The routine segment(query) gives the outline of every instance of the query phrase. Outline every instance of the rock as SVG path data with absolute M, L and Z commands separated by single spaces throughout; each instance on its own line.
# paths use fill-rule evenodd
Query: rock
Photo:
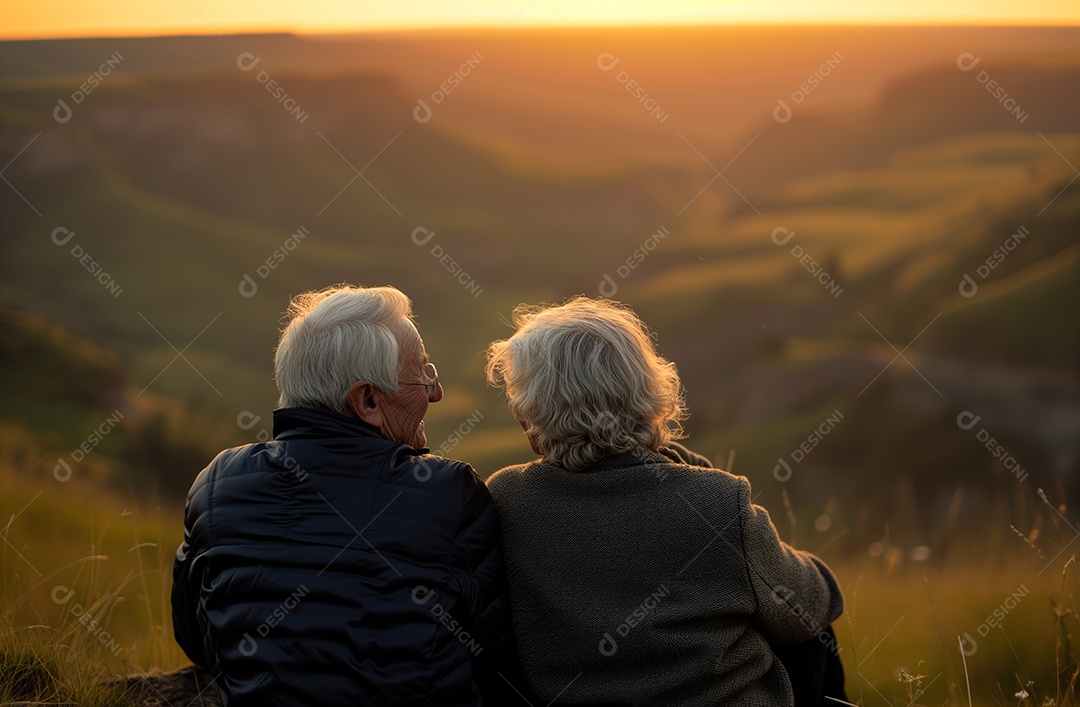
M 113 684 L 122 685 L 137 704 L 143 707 L 166 707 L 178 705 L 193 707 L 221 707 L 222 704 L 211 673 L 193 665 L 173 671 L 148 673 L 117 678 Z

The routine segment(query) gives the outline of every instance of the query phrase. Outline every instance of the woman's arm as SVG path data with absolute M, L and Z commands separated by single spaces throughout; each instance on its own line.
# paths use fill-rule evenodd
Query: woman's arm
M 822 632 L 843 612 L 844 602 L 837 580 L 826 564 L 811 553 L 794 549 L 780 539 L 766 509 L 751 502 L 749 482 L 742 481 L 740 490 L 743 542 L 750 582 L 757 600 L 759 626 L 770 641 L 780 644 L 793 644 L 809 640 Z

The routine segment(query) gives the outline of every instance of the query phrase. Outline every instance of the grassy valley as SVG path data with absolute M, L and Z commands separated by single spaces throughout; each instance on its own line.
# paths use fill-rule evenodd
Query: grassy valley
M 340 282 L 397 285 L 413 298 L 420 331 L 445 383 L 446 397 L 428 413 L 429 445 L 471 462 L 482 475 L 532 455 L 501 399 L 483 380 L 483 350 L 507 334 L 514 305 L 584 294 L 628 301 L 651 324 L 662 352 L 678 364 L 688 394 L 692 447 L 749 478 L 785 538 L 818 552 L 837 568 L 849 600 L 850 627 L 839 630 L 851 695 L 862 704 L 966 704 L 965 658 L 976 704 L 1070 704 L 1076 652 L 1069 637 L 1075 626 L 1075 506 L 1080 500 L 1080 347 L 1078 247 L 1080 228 L 1080 62 L 1074 29 L 952 28 L 936 37 L 928 28 L 873 28 L 858 36 L 851 28 L 487 33 L 316 38 L 283 35 L 0 43 L 0 145 L 5 155 L 0 252 L 0 460 L 5 632 L 28 632 L 53 659 L 85 652 L 104 673 L 184 663 L 170 636 L 166 596 L 184 489 L 212 455 L 269 427 L 275 397 L 271 363 L 280 318 L 291 294 Z M 671 116 L 661 123 L 620 82 L 623 69 Z M 837 51 L 844 58 L 802 102 L 791 94 Z M 76 103 L 85 78 L 118 51 L 120 67 Z M 431 94 L 478 51 L 483 59 L 439 102 Z M 997 81 L 1028 117 L 1021 122 L 987 90 L 980 71 Z M 106 627 L 120 653 L 71 613 L 76 599 Z M 266 88 L 270 77 L 287 93 L 303 120 Z M 427 123 L 413 117 L 420 98 L 436 108 Z M 780 99 L 795 107 L 787 123 L 772 114 Z M 956 64 L 963 51 L 982 58 L 974 71 Z M 956 639 L 967 634 L 979 645 L 962 658 Z M 621 61 L 611 72 L 596 63 L 605 51 Z M 73 109 L 66 123 L 53 115 L 61 98 Z M 245 51 L 260 62 L 247 72 L 237 62 Z M 75 591 L 65 603 L 51 597 L 57 585 Z

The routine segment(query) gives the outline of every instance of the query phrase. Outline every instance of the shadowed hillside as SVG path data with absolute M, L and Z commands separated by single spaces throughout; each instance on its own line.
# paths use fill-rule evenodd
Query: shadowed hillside
M 790 61 L 761 71 L 749 95 L 791 96 L 791 66 L 828 47 L 848 46 L 851 77 L 822 75 L 822 91 L 784 123 L 773 118 L 776 97 L 753 121 L 744 113 L 714 121 L 729 74 L 682 76 L 687 63 L 739 58 L 745 72 L 764 51 L 748 42 L 713 52 L 705 30 L 657 35 L 655 46 L 614 33 L 575 37 L 558 58 L 543 33 L 518 35 L 519 46 L 484 34 L 315 40 L 286 36 L 8 43 L 0 103 L 11 188 L 0 195 L 10 233 L 2 244 L 3 302 L 41 314 L 101 343 L 128 361 L 133 398 L 157 391 L 194 404 L 218 423 L 218 440 L 241 444 L 250 434 L 232 422 L 245 411 L 266 417 L 274 398 L 269 365 L 276 323 L 290 293 L 339 281 L 398 284 L 414 299 L 422 330 L 447 382 L 447 401 L 432 409 L 432 446 L 480 414 L 456 450 L 485 474 L 528 453 L 523 441 L 482 379 L 480 354 L 505 328 L 513 304 L 584 293 L 611 295 L 635 305 L 658 333 L 661 347 L 684 371 L 696 445 L 720 460 L 735 449 L 737 464 L 773 502 L 785 488 L 812 505 L 837 499 L 855 549 L 881 532 L 875 501 L 891 507 L 896 489 L 925 478 L 947 499 L 962 485 L 976 505 L 995 460 L 951 420 L 973 405 L 997 426 L 1036 484 L 1073 498 L 1078 444 L 1069 427 L 1076 418 L 1078 327 L 1048 304 L 1074 295 L 1078 194 L 1071 165 L 1078 163 L 1077 56 L 1056 48 L 1067 30 L 956 30 L 955 45 L 986 52 L 992 38 L 1004 47 L 967 72 L 954 59 L 930 66 L 900 57 L 919 32 L 905 28 L 878 31 L 876 44 L 835 30 L 786 37 Z M 695 120 L 660 124 L 588 56 L 589 47 L 617 49 L 628 73 L 636 55 L 658 98 L 668 91 L 671 120 L 697 102 Z M 415 120 L 416 86 L 452 71 L 483 44 L 490 50 L 427 124 Z M 845 420 L 789 483 L 779 484 L 769 471 L 835 410 Z M 119 52 L 125 59 L 58 124 L 56 102 L 79 91 L 81 70 Z M 978 297 L 964 298 L 957 288 L 1021 226 L 1029 235 L 980 281 Z M 1029 116 L 1021 122 L 994 99 L 977 76 L 985 69 Z M 504 119 L 518 104 L 535 106 L 546 128 Z M 500 99 L 508 77 L 532 75 L 538 84 Z M 291 112 L 267 90 L 264 69 L 299 107 Z M 932 503 L 918 511 L 918 528 L 938 528 Z M 497 131 L 484 132 L 478 112 L 504 115 Z M 679 47 L 666 64 L 643 61 L 664 46 Z M 584 138 L 594 143 L 583 165 L 569 148 Z M 869 464 L 891 481 L 860 485 Z M 549 87 L 565 97 L 562 107 L 542 100 Z M 903 361 L 893 357 L 926 326 Z M 265 63 L 243 71 L 244 51 Z M 529 150 L 556 143 L 545 161 Z M 874 73 L 859 52 L 878 57 Z

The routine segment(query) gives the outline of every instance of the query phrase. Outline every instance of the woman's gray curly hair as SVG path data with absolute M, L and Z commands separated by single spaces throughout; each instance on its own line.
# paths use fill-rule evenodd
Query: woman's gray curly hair
M 558 306 L 519 306 L 514 313 L 515 332 L 509 339 L 494 342 L 488 347 L 486 372 L 490 385 L 504 386 L 510 411 L 523 425 L 536 450 L 550 462 L 574 471 L 586 469 L 607 454 L 657 449 L 669 441 L 682 436 L 680 421 L 686 417 L 682 388 L 676 367 L 656 352 L 649 330 L 637 315 L 626 306 L 611 301 L 578 296 Z

